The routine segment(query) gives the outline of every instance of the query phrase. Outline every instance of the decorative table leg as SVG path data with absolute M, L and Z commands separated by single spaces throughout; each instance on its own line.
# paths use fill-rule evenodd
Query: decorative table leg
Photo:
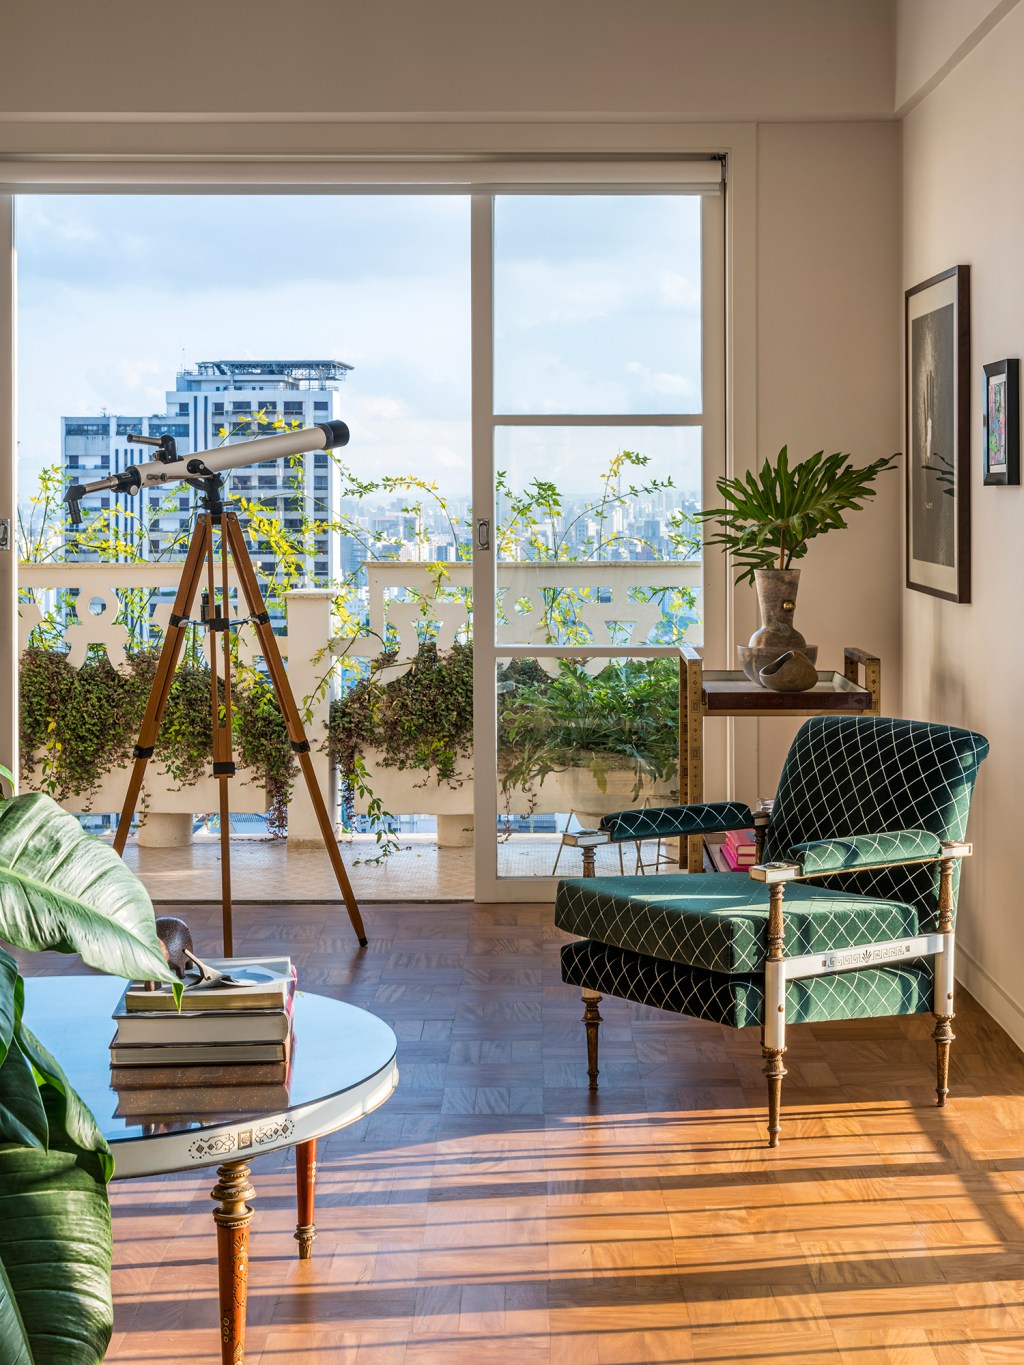
M 217 1227 L 219 1294 L 222 1365 L 241 1365 L 244 1359 L 249 1227 L 254 1212 L 246 1201 L 256 1194 L 249 1181 L 250 1169 L 243 1161 L 226 1162 L 218 1168 L 219 1182 L 210 1193 L 220 1204 L 212 1213 Z
M 306 1260 L 311 1259 L 313 1242 L 316 1238 L 314 1219 L 314 1206 L 317 1168 L 316 1164 L 317 1140 L 313 1139 L 295 1146 L 296 1168 L 297 1215 L 297 1226 L 294 1236 L 299 1244 L 299 1259 Z

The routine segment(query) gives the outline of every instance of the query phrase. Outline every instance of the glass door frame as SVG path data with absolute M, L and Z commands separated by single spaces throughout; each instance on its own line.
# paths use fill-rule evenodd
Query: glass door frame
M 471 208 L 472 459 L 474 643 L 474 849 L 475 900 L 482 903 L 551 901 L 557 877 L 499 877 L 497 867 L 497 815 L 498 811 L 496 669 L 498 658 L 558 658 L 591 653 L 608 659 L 675 657 L 673 646 L 605 646 L 588 651 L 580 647 L 497 644 L 495 609 L 498 580 L 495 526 L 495 431 L 505 426 L 696 427 L 702 430 L 702 502 L 709 506 L 717 478 L 726 472 L 725 183 L 720 192 L 701 194 L 701 309 L 702 401 L 699 413 L 562 415 L 542 414 L 499 414 L 494 411 L 494 193 L 473 194 Z M 713 666 L 724 667 L 730 620 L 725 556 L 703 559 L 704 659 Z M 728 786 L 727 748 L 722 735 L 705 756 L 707 789 L 725 794 Z M 559 194 L 559 187 L 545 185 L 544 194 Z M 563 192 L 578 192 L 578 187 L 567 186 Z

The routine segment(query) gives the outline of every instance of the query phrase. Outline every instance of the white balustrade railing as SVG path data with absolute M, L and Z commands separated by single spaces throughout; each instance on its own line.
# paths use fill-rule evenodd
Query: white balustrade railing
M 699 603 L 702 578 L 701 560 L 678 561 L 550 562 L 501 562 L 497 567 L 498 625 L 498 644 L 539 645 L 553 643 L 545 613 L 545 594 L 572 592 L 572 608 L 587 642 L 581 649 L 618 645 L 646 646 L 655 627 L 665 618 L 659 600 L 638 601 L 632 596 L 634 588 L 650 594 L 676 590 L 691 592 Z M 398 561 L 367 562 L 368 634 L 343 644 L 350 658 L 372 658 L 380 653 L 387 630 L 398 637 L 398 663 L 388 673 L 389 680 L 409 668 L 419 640 L 418 628 L 428 619 L 435 623 L 438 649 L 448 649 L 455 640 L 470 638 L 472 623 L 472 565 L 465 563 L 436 565 Z M 687 642 L 699 645 L 703 642 L 700 616 L 687 630 Z

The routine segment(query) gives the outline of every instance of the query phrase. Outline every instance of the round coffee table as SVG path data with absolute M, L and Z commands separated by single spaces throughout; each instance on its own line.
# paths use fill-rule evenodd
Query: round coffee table
M 247 1162 L 254 1156 L 295 1146 L 299 1256 L 308 1259 L 315 1239 L 314 1208 L 317 1139 L 358 1120 L 385 1102 L 397 1086 L 396 1039 L 391 1027 L 362 1009 L 314 994 L 296 992 L 291 1068 L 286 1102 L 252 1112 L 132 1116 L 119 1112 L 119 1096 L 110 1085 L 109 1046 L 115 1029 L 111 1016 L 126 983 L 106 976 L 27 977 L 24 1019 L 62 1066 L 70 1082 L 94 1114 L 114 1156 L 114 1180 L 218 1165 L 218 1182 L 211 1194 L 217 1227 L 222 1361 L 236 1365 L 243 1360 L 249 1229 L 253 1211 L 248 1202 L 254 1195 Z

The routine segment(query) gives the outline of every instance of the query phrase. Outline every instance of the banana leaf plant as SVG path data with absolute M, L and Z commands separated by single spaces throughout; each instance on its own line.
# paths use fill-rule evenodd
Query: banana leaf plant
M 71 1087 L 60 1066 L 28 1028 L 23 1017 L 27 984 L 14 957 L 0 946 L 0 1353 L 4 1365 L 95 1365 L 104 1358 L 113 1327 L 111 1290 L 112 1234 L 106 1184 L 114 1170 L 111 1152 L 93 1115 Z M 153 907 L 142 884 L 109 847 L 83 831 L 78 821 L 44 794 L 0 798 L 0 939 L 21 950 L 78 953 L 86 965 L 126 978 L 175 981 L 157 940 Z M 0 766 L 0 775 L 15 789 L 11 774 Z
M 874 479 L 893 467 L 899 453 L 878 459 L 862 467 L 855 467 L 849 454 L 836 453 L 826 457 L 822 450 L 791 466 L 785 445 L 774 462 L 766 459 L 760 470 L 734 478 L 720 477 L 715 484 L 727 506 L 701 511 L 696 519 L 719 524 L 716 533 L 706 537 L 706 545 L 717 545 L 733 555 L 737 569 L 737 581 L 753 582 L 756 569 L 789 569 L 794 561 L 806 555 L 809 541 L 831 530 L 846 529 L 844 513 L 861 509 L 866 499 L 875 497 Z

